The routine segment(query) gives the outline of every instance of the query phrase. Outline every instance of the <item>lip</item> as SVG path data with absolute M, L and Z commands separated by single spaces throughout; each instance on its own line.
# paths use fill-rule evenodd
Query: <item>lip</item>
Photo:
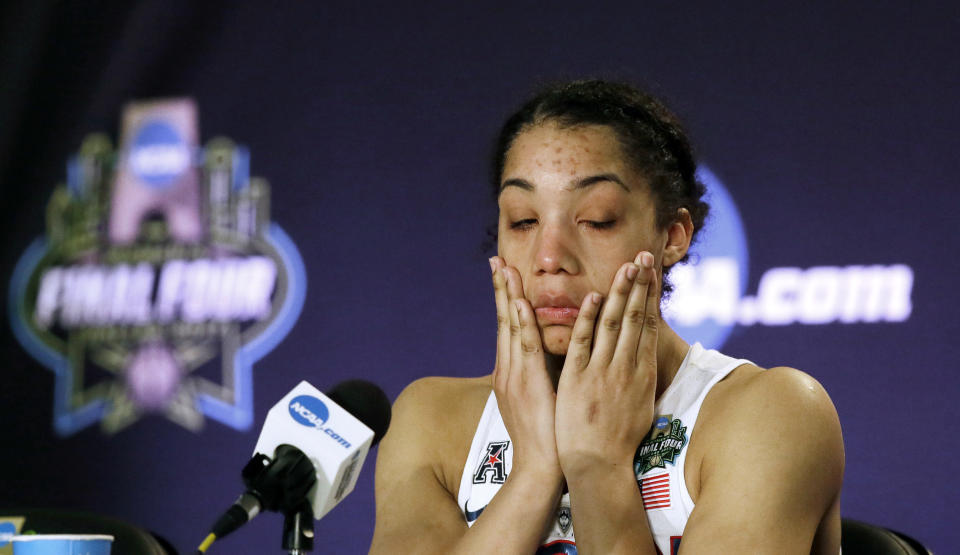
M 566 295 L 560 294 L 545 293 L 536 297 L 534 307 L 537 317 L 539 325 L 573 325 L 579 313 L 579 304 Z

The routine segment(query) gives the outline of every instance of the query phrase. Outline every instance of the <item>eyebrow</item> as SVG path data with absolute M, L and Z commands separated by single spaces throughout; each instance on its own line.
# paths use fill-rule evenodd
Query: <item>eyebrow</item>
M 585 189 L 598 183 L 610 181 L 617 184 L 626 191 L 630 192 L 629 188 L 616 174 L 610 173 L 606 173 L 582 178 L 571 182 L 570 187 L 573 190 Z M 521 178 L 512 178 L 502 182 L 500 189 L 500 193 L 509 187 L 518 187 L 526 191 L 531 191 L 535 190 L 535 186 L 530 182 Z
M 617 184 L 627 192 L 630 192 L 630 188 L 615 174 L 611 173 L 606 173 L 598 175 L 586 177 L 572 184 L 574 190 L 584 189 L 600 182 L 609 181 Z

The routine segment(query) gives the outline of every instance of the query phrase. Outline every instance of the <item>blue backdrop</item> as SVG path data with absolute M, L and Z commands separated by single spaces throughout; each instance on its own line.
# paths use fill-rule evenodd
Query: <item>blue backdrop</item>
M 487 159 L 495 132 L 506 114 L 543 81 L 592 76 L 623 78 L 646 86 L 669 100 L 687 123 L 702 160 L 727 192 L 743 226 L 734 294 L 720 342 L 725 352 L 766 366 L 787 365 L 805 370 L 823 383 L 835 402 L 843 425 L 847 461 L 842 514 L 909 532 L 944 554 L 960 541 L 953 517 L 957 503 L 958 418 L 957 257 L 960 247 L 953 213 L 960 204 L 954 161 L 959 123 L 958 8 L 900 2 L 798 4 L 624 2 L 589 6 L 566 0 L 545 6 L 512 3 L 476 5 L 386 3 L 349 8 L 337 3 L 266 4 L 137 2 L 12 3 L 0 23 L 0 198 L 5 213 L 1 267 L 6 284 L 31 241 L 45 233 L 44 218 L 55 185 L 66 180 L 65 162 L 88 133 L 102 130 L 117 139 L 121 106 L 130 99 L 193 96 L 199 108 L 201 143 L 221 134 L 249 146 L 251 174 L 269 179 L 271 220 L 285 231 L 302 256 L 307 284 L 302 314 L 285 339 L 252 366 L 253 426 L 242 432 L 209 418 L 198 432 L 151 413 L 112 435 L 94 425 L 64 436 L 54 433 L 54 374 L 29 355 L 5 328 L 0 413 L 3 428 L 0 505 L 81 508 L 122 517 L 164 534 L 185 552 L 195 548 L 220 510 L 239 494 L 240 476 L 267 410 L 302 378 L 325 390 L 345 378 L 364 377 L 380 383 L 393 399 L 409 381 L 425 375 L 477 376 L 492 370 L 496 322 L 484 242 L 496 213 L 487 186 Z M 846 324 L 817 310 L 852 266 L 892 268 L 913 280 L 886 317 L 859 314 Z M 353 495 L 316 526 L 322 552 L 365 553 L 374 528 L 373 457 L 369 458 Z M 221 553 L 279 553 L 280 517 L 267 514 L 211 549 Z M 776 294 L 788 281 L 800 289 Z

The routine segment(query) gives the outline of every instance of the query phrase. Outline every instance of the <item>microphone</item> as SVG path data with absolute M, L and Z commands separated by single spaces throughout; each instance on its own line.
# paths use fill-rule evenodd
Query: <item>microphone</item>
M 241 472 L 246 490 L 238 499 L 215 523 L 210 534 L 197 550 L 202 554 L 215 539 L 222 538 L 255 517 L 261 510 L 282 511 L 287 517 L 284 533 L 284 547 L 294 546 L 298 551 L 312 543 L 312 520 L 321 518 L 342 500 L 355 486 L 359 471 L 370 448 L 378 443 L 389 426 L 391 411 L 389 399 L 378 386 L 363 380 L 350 380 L 338 384 L 326 395 L 304 380 L 269 410 L 252 457 Z

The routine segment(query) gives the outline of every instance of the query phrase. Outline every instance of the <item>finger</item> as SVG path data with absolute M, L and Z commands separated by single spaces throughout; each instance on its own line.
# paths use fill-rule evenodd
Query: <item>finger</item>
M 634 262 L 640 268 L 626 303 L 623 313 L 623 323 L 616 349 L 614 355 L 614 360 L 622 360 L 628 368 L 634 368 L 636 364 L 639 344 L 644 321 L 645 311 L 649 286 L 652 282 L 648 272 L 651 268 L 653 263 L 653 256 L 648 252 L 644 251 L 638 254 Z
M 592 292 L 585 296 L 573 327 L 564 365 L 564 373 L 569 369 L 579 371 L 585 369 L 590 360 L 590 352 L 592 346 L 595 326 L 601 303 L 602 297 L 599 293 Z
M 646 290 L 643 325 L 639 340 L 639 344 L 637 352 L 637 367 L 641 369 L 645 366 L 647 370 L 652 370 L 656 377 L 658 335 L 660 320 L 659 309 L 660 293 L 660 279 L 656 270 L 652 265 L 651 259 L 651 266 L 642 270 L 647 276 L 649 283 Z
M 516 305 L 518 298 L 516 294 L 517 283 L 519 276 L 513 268 L 507 267 L 503 269 L 506 276 L 509 305 L 509 316 L 510 374 L 509 379 L 510 387 L 517 386 L 523 378 L 523 373 L 519 370 L 522 359 L 522 348 L 519 316 Z
M 506 277 L 506 284 L 508 296 L 508 300 L 511 302 L 516 299 L 524 298 L 522 279 L 518 271 L 515 267 L 504 265 L 502 269 Z
M 494 289 L 497 319 L 497 344 L 496 363 L 494 373 L 495 384 L 505 369 L 509 368 L 509 359 L 510 338 L 509 331 L 510 323 L 509 314 L 510 310 L 509 306 L 505 276 L 503 272 L 503 260 L 497 256 L 490 258 L 493 273 L 492 278 Z
M 620 335 L 623 313 L 626 301 L 638 272 L 636 265 L 631 262 L 623 265 L 615 276 L 608 297 L 605 301 L 598 317 L 596 335 L 591 359 L 605 366 L 611 361 Z
M 519 323 L 521 353 L 524 370 L 530 370 L 545 367 L 541 337 L 534 310 L 527 299 L 516 299 L 514 303 Z

